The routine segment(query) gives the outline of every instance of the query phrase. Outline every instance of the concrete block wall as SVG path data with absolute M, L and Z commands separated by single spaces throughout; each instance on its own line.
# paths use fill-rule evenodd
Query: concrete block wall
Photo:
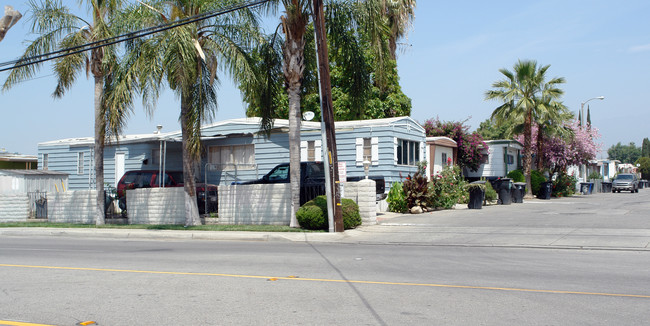
M 290 184 L 258 184 L 254 185 L 234 185 L 220 186 L 218 190 L 219 204 L 219 216 L 220 224 L 245 224 L 268 225 L 289 225 L 290 221 L 291 204 L 290 199 Z
M 354 200 L 359 205 L 359 211 L 363 225 L 372 225 L 377 223 L 376 189 L 375 181 L 371 179 L 362 179 L 361 181 L 355 182 L 346 182 L 344 186 L 343 197 Z
M 94 224 L 94 214 L 96 207 L 96 190 L 74 190 L 76 191 L 56 192 L 48 192 L 48 221 L 56 223 Z
M 146 188 L 127 190 L 127 210 L 130 224 L 185 224 L 185 212 L 184 199 L 185 193 L 183 187 L 171 187 L 169 188 Z
M 29 215 L 29 199 L 27 194 L 0 194 L 0 222 L 24 222 L 28 219 Z

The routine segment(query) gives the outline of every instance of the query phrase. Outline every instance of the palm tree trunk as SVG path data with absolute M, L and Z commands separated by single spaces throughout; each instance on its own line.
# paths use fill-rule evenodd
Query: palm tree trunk
M 523 163 L 524 173 L 526 181 L 526 193 L 525 198 L 533 198 L 532 191 L 531 173 L 532 161 L 532 151 L 531 153 L 532 145 L 532 110 L 528 110 L 526 114 L 524 125 L 524 145 L 523 152 L 524 150 Z
M 301 177 L 300 164 L 300 131 L 301 129 L 300 90 L 302 82 L 304 67 L 304 49 L 305 45 L 304 34 L 307 21 L 306 16 L 301 19 L 294 18 L 289 25 L 284 19 L 286 39 L 283 50 L 284 62 L 284 72 L 288 94 L 289 106 L 289 133 L 290 155 L 290 177 L 291 199 L 291 208 L 290 227 L 300 227 L 296 217 L 296 213 L 300 206 L 300 181 Z
M 185 226 L 201 225 L 196 194 L 196 186 L 193 165 L 194 162 L 191 147 L 190 134 L 192 130 L 192 123 L 190 119 L 190 108 L 185 99 L 185 96 L 182 96 L 181 103 L 182 153 L 184 187 L 185 219 Z
M 289 104 L 289 136 L 290 158 L 290 178 L 291 200 L 291 210 L 290 227 L 300 228 L 300 225 L 296 217 L 296 213 L 300 206 L 300 182 L 301 178 L 300 159 L 300 131 L 301 127 L 300 112 L 300 92 L 299 88 L 291 88 L 288 90 Z
M 103 77 L 95 75 L 94 78 L 95 89 L 94 100 L 95 125 L 94 158 L 94 162 L 96 189 L 96 200 L 95 223 L 97 225 L 105 225 L 105 218 L 104 214 L 105 210 L 104 185 L 104 154 L 105 132 L 105 120 L 102 108 L 103 84 Z
M 543 155 L 543 137 L 542 130 L 541 126 L 538 126 L 538 129 L 536 143 L 536 150 L 537 156 L 536 154 L 537 164 L 537 170 L 541 172 L 544 168 L 544 163 L 542 153 Z

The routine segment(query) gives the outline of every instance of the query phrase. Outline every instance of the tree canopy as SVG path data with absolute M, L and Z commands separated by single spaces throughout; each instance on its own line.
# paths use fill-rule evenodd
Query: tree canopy
M 631 142 L 627 145 L 622 145 L 620 141 L 617 144 L 610 147 L 607 152 L 609 159 L 614 160 L 618 160 L 622 163 L 633 163 L 637 161 L 641 156 L 641 148 L 637 147 L 634 142 Z
M 441 121 L 437 118 L 426 120 L 423 125 L 425 129 L 426 136 L 436 137 L 437 136 L 443 136 L 448 137 L 456 141 L 458 148 L 458 165 L 462 168 L 466 167 L 470 170 L 477 171 L 481 163 L 482 155 L 482 149 L 487 147 L 481 135 L 476 132 L 469 132 L 469 126 L 465 125 L 464 122 Z

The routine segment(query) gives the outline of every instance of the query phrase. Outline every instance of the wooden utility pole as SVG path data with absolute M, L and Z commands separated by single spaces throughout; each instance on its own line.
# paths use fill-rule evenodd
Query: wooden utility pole
M 328 151 L 327 155 L 324 159 L 328 160 L 330 172 L 330 186 L 333 199 L 334 227 L 334 232 L 343 232 L 344 228 L 343 224 L 339 182 L 337 152 L 334 121 L 328 53 L 324 21 L 323 0 L 313 0 L 314 27 L 315 31 L 320 81 L 322 115 L 325 128 L 327 149 Z

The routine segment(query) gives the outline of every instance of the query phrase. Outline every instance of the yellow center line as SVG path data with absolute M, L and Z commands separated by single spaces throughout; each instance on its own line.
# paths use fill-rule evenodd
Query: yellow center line
M 424 283 L 392 282 L 352 280 L 309 278 L 299 278 L 295 276 L 282 277 L 272 276 L 250 275 L 215 273 L 189 272 L 152 271 L 142 270 L 111 269 L 99 268 L 71 267 L 48 266 L 5 264 L 0 264 L 0 267 L 10 267 L 27 268 L 46 269 L 67 270 L 90 271 L 115 272 L 151 274 L 179 275 L 202 276 L 214 276 L 239 278 L 263 279 L 322 282 L 364 284 L 391 285 L 448 288 L 490 290 L 503 291 L 526 292 L 538 293 L 561 294 L 571 294 L 601 296 L 621 297 L 650 298 L 650 295 L 609 293 L 573 291 L 532 289 L 520 288 L 494 287 L 459 285 Z
M 29 323 L 24 322 L 8 321 L 0 320 L 0 326 L 56 326 L 54 325 L 45 324 Z

